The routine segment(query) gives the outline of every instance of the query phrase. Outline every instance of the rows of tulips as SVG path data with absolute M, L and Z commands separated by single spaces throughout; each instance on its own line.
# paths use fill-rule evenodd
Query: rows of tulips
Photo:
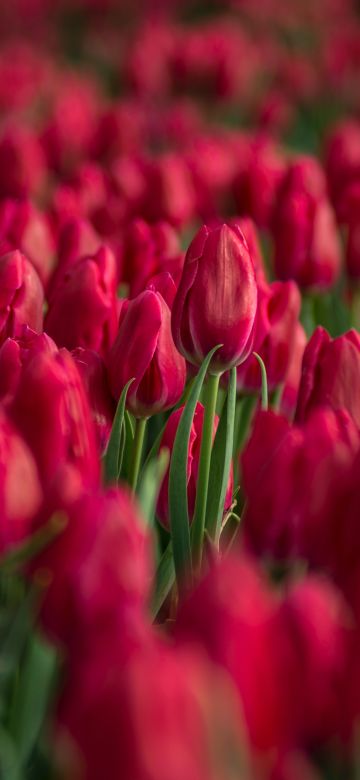
M 217 16 L 193 20 L 193 3 L 144 4 L 141 11 L 115 2 L 79 3 L 73 18 L 69 2 L 17 2 L 0 13 L 0 779 L 21 780 L 357 780 L 360 776 L 360 123 L 356 80 L 360 75 L 360 25 L 355 4 L 324 0 L 321 6 L 266 0 L 263 21 L 248 2 L 224 3 Z M 77 29 L 80 65 L 71 64 L 71 39 L 61 39 L 59 22 L 70 16 Z M 317 152 L 291 147 L 304 116 L 306 149 L 311 129 L 319 143 Z M 283 41 L 304 27 L 316 42 L 297 51 Z M 34 38 L 9 38 L 10 28 L 19 34 L 19 16 Z M 330 122 L 329 95 L 339 87 L 340 93 Z M 323 109 L 326 133 L 313 123 Z M 117 9 L 123 25 L 112 30 Z

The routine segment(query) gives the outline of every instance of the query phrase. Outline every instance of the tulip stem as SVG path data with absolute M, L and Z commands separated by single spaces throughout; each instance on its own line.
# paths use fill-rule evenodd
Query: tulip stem
M 198 571 L 201 566 L 205 524 L 205 520 L 210 468 L 213 434 L 215 412 L 220 378 L 220 374 L 213 375 L 211 374 L 208 379 L 204 402 L 205 410 L 201 446 L 195 505 L 193 525 L 192 528 L 192 552 L 194 569 Z
M 135 435 L 134 437 L 130 478 L 130 484 L 133 492 L 135 493 L 137 486 L 139 473 L 141 462 L 147 418 L 141 418 L 136 420 Z

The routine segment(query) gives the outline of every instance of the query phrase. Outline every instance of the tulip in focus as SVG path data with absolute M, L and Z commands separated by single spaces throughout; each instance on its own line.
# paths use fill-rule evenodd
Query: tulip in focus
M 222 345 L 213 358 L 210 369 L 212 373 L 220 373 L 244 361 L 252 349 L 257 302 L 257 287 L 253 263 L 244 237 L 238 225 L 232 227 L 225 224 L 213 229 L 203 226 L 190 244 L 185 260 L 184 268 L 172 310 L 172 331 L 175 343 L 182 355 L 193 364 L 200 365 L 210 350 L 221 343 Z
M 121 310 L 118 334 L 108 357 L 107 363 L 110 386 L 114 399 L 118 400 L 125 385 L 133 376 L 135 380 L 129 388 L 127 399 L 128 409 L 138 418 L 148 417 L 175 405 L 180 398 L 184 389 L 186 376 L 186 367 L 184 358 L 179 354 L 172 339 L 170 320 L 171 316 L 169 307 L 160 294 L 153 290 L 146 290 L 131 301 L 126 301 Z

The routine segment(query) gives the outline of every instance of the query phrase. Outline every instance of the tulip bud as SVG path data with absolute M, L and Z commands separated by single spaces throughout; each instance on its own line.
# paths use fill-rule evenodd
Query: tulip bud
M 295 162 L 289 167 L 279 192 L 273 218 L 274 252 L 274 264 L 277 277 L 283 280 L 293 279 L 304 289 L 317 289 L 322 290 L 331 287 L 339 276 L 341 261 L 341 247 L 334 213 L 326 197 L 325 185 L 321 171 L 316 163 L 309 158 L 302 161 Z
M 103 354 L 107 352 L 115 337 L 117 325 L 116 286 L 115 261 L 113 253 L 103 246 L 94 256 L 80 259 L 69 269 L 53 291 L 45 323 L 45 329 L 56 342 L 58 346 L 70 349 L 81 347 L 94 350 Z
M 27 325 L 36 331 L 42 331 L 44 295 L 43 288 L 35 268 L 19 251 L 12 251 L 0 257 L 0 342 L 4 341 L 8 336 L 15 337 L 19 334 L 23 325 Z
M 52 579 L 44 600 L 41 615 L 43 623 L 51 636 L 62 642 L 78 655 L 89 646 L 89 638 L 95 643 L 99 628 L 101 633 L 110 627 L 114 634 L 119 625 L 131 624 L 132 616 L 144 612 L 150 593 L 152 574 L 152 553 L 149 533 L 134 501 L 125 489 L 119 488 L 102 492 L 98 490 L 84 491 L 79 497 L 73 489 L 69 491 L 68 504 L 62 507 L 70 520 L 55 544 L 45 549 L 33 564 L 33 568 L 44 567 L 51 573 Z
M 58 239 L 58 263 L 51 279 L 47 293 L 50 300 L 52 293 L 55 288 L 62 280 L 68 269 L 81 258 L 95 255 L 102 245 L 101 239 L 96 233 L 90 223 L 85 220 L 77 219 L 67 219 L 60 229 Z
M 329 532 L 324 533 L 328 511 L 328 497 L 335 479 L 352 460 L 359 445 L 359 434 L 354 423 L 345 411 L 334 412 L 330 409 L 317 409 L 302 426 L 292 425 L 283 417 L 271 411 L 258 414 L 251 436 L 241 457 L 241 466 L 244 490 L 247 500 L 243 523 L 245 541 L 249 548 L 257 554 L 271 555 L 277 560 L 287 560 L 296 555 L 310 555 L 313 561 L 327 548 Z
M 0 246 L 6 251 L 20 249 L 34 266 L 44 286 L 48 283 L 54 268 L 55 260 L 55 249 L 49 225 L 45 216 L 29 201 L 18 201 L 7 199 L 0 206 Z
M 99 476 L 99 462 L 94 429 L 87 397 L 79 372 L 69 353 L 65 349 L 55 353 L 43 352 L 34 356 L 30 362 L 23 367 L 20 380 L 10 409 L 11 415 L 35 456 L 44 486 L 55 476 L 58 469 L 66 463 L 73 464 L 83 475 L 85 484 L 96 484 Z
M 358 180 L 360 172 L 360 123 L 353 120 L 346 120 L 335 126 L 328 139 L 326 147 L 325 164 L 328 180 L 330 195 L 340 223 L 346 220 L 346 212 L 344 215 L 344 201 L 343 196 L 345 191 L 349 185 Z
M 275 282 L 269 285 L 259 287 L 259 295 L 254 338 L 254 349 L 262 358 L 266 366 L 268 386 L 271 391 L 275 390 L 286 378 L 294 348 L 301 303 L 300 293 L 296 285 L 292 282 Z M 261 372 L 258 362 L 254 356 L 250 356 L 237 368 L 237 377 L 238 389 L 253 392 L 261 389 Z
M 305 421 L 312 410 L 320 406 L 327 406 L 335 410 L 346 410 L 351 416 L 356 424 L 360 429 L 360 336 L 354 329 L 332 340 L 325 329 L 318 327 L 314 332 L 304 352 L 296 415 L 296 421 L 301 422 Z
M 186 256 L 184 268 L 172 310 L 172 330 L 175 343 L 180 352 L 193 364 L 200 365 L 210 350 L 218 344 L 223 344 L 212 360 L 211 371 L 215 373 L 224 371 L 243 362 L 251 351 L 255 318 L 257 306 L 257 287 L 253 265 L 244 236 L 238 226 L 231 227 L 224 224 L 213 229 L 203 226 L 191 243 Z
M 35 514 L 38 510 L 42 499 L 42 493 L 36 463 L 30 450 L 19 434 L 2 411 L 0 417 L 0 521 L 0 549 L 1 553 L 10 546 L 19 542 L 31 532 L 31 524 Z
M 92 411 L 93 420 L 96 428 L 98 444 L 100 453 L 104 452 L 110 435 L 115 411 L 115 404 L 110 392 L 105 365 L 101 357 L 95 351 L 84 349 L 80 347 L 72 351 L 72 355 L 76 363 L 83 380 L 85 386 Z
M 201 403 L 197 403 L 190 432 L 187 469 L 187 485 L 188 505 L 190 522 L 192 522 L 195 505 L 197 481 L 198 475 L 202 434 L 204 419 L 204 408 Z M 166 448 L 171 454 L 177 430 L 184 407 L 182 405 L 180 408 L 172 412 L 166 424 L 160 443 L 160 450 Z M 163 480 L 160 491 L 157 506 L 157 514 L 164 527 L 169 528 L 168 491 L 169 481 L 169 468 L 168 468 Z M 233 482 L 233 474 L 231 469 L 228 483 L 224 507 L 225 513 L 229 508 L 232 502 Z M 218 415 L 215 415 L 213 431 L 213 440 L 214 440 L 219 421 Z
M 114 397 L 117 401 L 125 384 L 134 376 L 135 380 L 130 387 L 127 398 L 128 408 L 137 417 L 147 417 L 171 407 L 179 400 L 185 386 L 186 370 L 185 361 L 177 351 L 171 335 L 170 310 L 160 293 L 148 289 L 132 300 L 123 305 L 121 312 L 118 335 L 109 354 L 107 362 L 110 387 Z
M 54 354 L 58 351 L 56 346 L 52 339 L 45 333 L 37 333 L 24 324 L 20 330 L 19 336 L 15 339 L 7 338 L 0 348 L 0 398 L 8 400 L 12 398 L 17 388 L 21 375 L 22 367 L 30 362 L 35 355 L 45 352 Z

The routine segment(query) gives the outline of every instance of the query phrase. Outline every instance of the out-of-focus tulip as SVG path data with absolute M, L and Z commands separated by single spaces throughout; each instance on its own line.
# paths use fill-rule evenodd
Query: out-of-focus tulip
M 204 408 L 201 403 L 197 403 L 190 433 L 187 471 L 188 481 L 187 483 L 188 503 L 190 523 L 192 520 L 195 504 L 197 479 L 199 466 L 201 442 L 204 418 Z M 163 433 L 160 444 L 160 449 L 167 448 L 171 453 L 179 422 L 184 408 L 184 406 L 182 406 L 171 414 L 168 420 Z M 167 469 L 160 491 L 157 506 L 157 514 L 163 525 L 167 528 L 169 527 L 168 495 L 169 469 Z M 233 480 L 233 476 L 231 471 L 226 494 L 224 510 L 229 509 L 232 500 Z M 216 414 L 214 422 L 213 439 L 215 436 L 219 419 Z
M 233 225 L 237 224 L 245 238 L 254 267 L 257 283 L 264 286 L 267 282 L 265 266 L 260 246 L 260 240 L 256 226 L 253 220 L 249 217 L 241 217 L 230 221 L 229 224 Z
M 86 349 L 80 347 L 72 351 L 72 355 L 75 360 L 85 385 L 90 403 L 97 433 L 97 437 L 100 453 L 103 452 L 107 444 L 111 430 L 115 409 L 115 404 L 110 392 L 105 364 L 99 354 L 92 350 Z M 1 350 L 0 352 L 0 367 L 1 365 Z
M 268 554 L 279 560 L 300 556 L 308 549 L 310 538 L 314 556 L 317 548 L 327 545 L 327 538 L 322 532 L 324 520 L 327 514 L 327 497 L 333 483 L 340 473 L 352 460 L 359 445 L 359 434 L 351 418 L 343 411 L 335 412 L 330 409 L 319 409 L 311 415 L 304 426 L 292 426 L 285 418 L 270 411 L 258 413 L 252 433 L 241 459 L 244 492 L 247 498 L 247 503 L 243 525 L 245 540 L 252 551 L 258 554 Z
M 259 287 L 258 305 L 253 345 L 256 352 L 260 354 L 266 366 L 268 384 L 269 390 L 274 390 L 285 381 L 289 368 L 294 349 L 301 304 L 300 292 L 294 282 L 275 282 L 265 287 Z M 249 356 L 245 362 L 238 367 L 237 372 L 238 389 L 253 392 L 261 388 L 261 372 L 258 362 L 254 356 Z
M 304 353 L 296 416 L 298 422 L 305 421 L 312 410 L 320 406 L 326 406 L 336 410 L 346 410 L 352 417 L 356 424 L 360 429 L 360 336 L 354 329 L 332 340 L 325 328 L 317 327 L 309 341 Z
M 35 355 L 46 352 L 55 354 L 58 350 L 52 339 L 45 333 L 37 333 L 24 324 L 16 340 L 12 338 L 7 338 L 0 348 L 0 398 L 9 400 L 13 397 L 19 382 L 21 375 L 22 366 L 27 364 Z
M 69 268 L 81 258 L 94 255 L 99 250 L 102 245 L 101 240 L 89 222 L 84 219 L 73 218 L 66 220 L 60 229 L 58 239 L 58 263 L 51 279 L 48 291 L 48 297 L 51 299 L 53 291 L 62 280 Z
M 0 247 L 5 251 L 19 249 L 33 264 L 44 286 L 46 286 L 53 271 L 55 263 L 55 249 L 48 222 L 45 216 L 29 201 L 17 201 L 8 199 L 0 204 Z
M 147 185 L 147 190 L 145 195 L 144 216 L 152 222 L 159 220 L 164 220 L 175 226 L 183 226 L 190 222 L 195 212 L 195 189 L 188 169 L 181 155 L 173 153 L 163 154 L 159 159 L 145 165 Z
M 38 354 L 23 368 L 16 392 L 10 410 L 15 423 L 30 447 L 36 459 L 43 484 L 47 485 L 60 467 L 67 463 L 76 466 L 83 476 L 85 484 L 96 484 L 99 476 L 99 462 L 94 428 L 89 405 L 84 386 L 75 363 L 70 354 L 64 349 L 56 353 L 44 352 Z
M 121 663 L 126 647 L 126 638 L 113 640 L 113 646 L 82 663 L 65 699 L 61 714 L 61 723 L 72 743 L 71 754 L 74 762 L 85 769 L 87 780 L 97 780 L 102 773 L 109 780 L 113 780 L 121 774 L 123 780 L 180 780 L 186 776 L 189 780 L 230 780 L 234 777 L 243 780 L 248 776 L 247 750 L 239 707 L 233 687 L 222 671 L 211 664 L 203 654 L 187 649 L 173 649 L 150 634 L 145 644 L 127 652 L 125 662 Z
M 0 167 L 1 171 L 0 192 L 0 198 L 21 198 L 30 195 L 38 195 L 44 187 L 46 174 L 46 167 L 40 144 L 35 136 L 30 131 L 25 129 L 22 124 L 13 125 L 3 132 L 0 141 Z
M 130 223 L 124 231 L 121 243 L 121 280 L 129 286 L 130 297 L 134 297 L 145 289 L 148 280 L 156 274 L 167 271 L 176 279 L 181 273 L 183 259 L 176 232 L 168 223 L 160 222 L 154 225 L 147 224 L 144 220 L 136 219 Z
M 1 515 L 0 526 L 0 553 L 19 541 L 31 533 L 31 522 L 39 508 L 42 498 L 42 493 L 36 463 L 30 450 L 2 410 L 0 416 L 0 511 Z
M 122 390 L 130 378 L 136 378 L 129 389 L 127 400 L 130 411 L 137 417 L 147 417 L 173 406 L 180 398 L 185 385 L 186 371 L 185 360 L 178 352 L 174 344 L 171 333 L 170 310 L 160 293 L 150 290 L 146 290 L 134 299 L 124 304 L 121 311 L 118 335 L 109 354 L 107 362 L 110 387 L 114 398 L 118 400 Z
M 211 366 L 212 371 L 221 372 L 244 361 L 252 348 L 253 331 L 257 307 L 257 287 L 254 268 L 244 236 L 238 226 L 231 227 L 224 224 L 213 229 L 203 226 L 191 243 L 186 256 L 184 268 L 172 310 L 172 330 L 175 343 L 180 352 L 193 364 L 200 365 L 209 351 L 218 344 L 223 345 L 214 356 Z
M 340 694 L 348 641 L 346 608 L 339 594 L 332 585 L 311 576 L 291 589 L 288 595 L 279 600 L 263 579 L 254 564 L 242 558 L 234 559 L 228 557 L 210 571 L 180 606 L 174 629 L 178 641 L 196 643 L 206 650 L 212 660 L 228 671 L 238 690 L 250 739 L 257 752 L 270 756 L 273 748 L 276 761 L 276 751 L 323 744 L 337 732 L 342 716 L 337 705 L 337 698 Z M 309 681 L 307 685 L 302 684 L 304 678 Z
M 300 384 L 303 356 L 307 341 L 307 337 L 305 331 L 299 321 L 295 328 L 293 347 L 281 397 L 280 407 L 283 414 L 290 418 L 294 417 L 297 403 L 298 392 Z
M 113 253 L 103 246 L 94 256 L 82 258 L 67 270 L 61 282 L 57 285 L 52 294 L 45 322 L 45 327 L 50 336 L 55 340 L 58 346 L 70 349 L 81 347 L 94 350 L 103 354 L 107 352 L 115 337 L 117 328 L 116 283 L 115 260 Z
M 27 325 L 36 331 L 42 331 L 43 317 L 44 291 L 38 275 L 35 269 L 25 256 L 18 251 L 12 251 L 0 257 L 0 341 L 4 341 L 8 337 L 17 337 L 21 330 L 23 325 Z
M 96 641 L 96 632 L 107 634 L 109 629 L 115 633 L 117 628 L 129 622 L 144 611 L 150 594 L 152 571 L 152 551 L 149 533 L 136 505 L 127 490 L 119 488 L 106 491 L 87 491 L 72 500 L 62 508 L 68 518 L 68 523 L 54 544 L 50 545 L 32 564 L 32 569 L 44 568 L 51 573 L 51 582 L 45 596 L 42 608 L 42 620 L 49 634 L 64 644 L 78 655 L 82 647 L 85 651 L 91 638 Z
M 353 120 L 345 120 L 337 125 L 332 131 L 328 139 L 325 154 L 325 165 L 328 178 L 329 189 L 333 204 L 340 222 L 346 221 L 346 209 L 344 210 L 344 193 L 348 185 L 359 179 L 360 173 L 360 123 Z
M 268 228 L 271 223 L 273 211 L 277 195 L 286 167 L 283 156 L 273 142 L 267 138 L 261 137 L 249 144 L 245 167 L 242 162 L 239 173 L 235 178 L 234 188 L 237 212 L 242 215 L 250 216 L 259 228 Z
M 311 161 L 293 163 L 289 168 L 279 192 L 273 219 L 274 253 L 274 264 L 277 277 L 283 280 L 294 279 L 302 288 L 323 290 L 331 287 L 339 276 L 341 263 L 341 249 L 340 240 L 332 207 L 326 197 L 325 186 L 319 166 Z
M 344 194 L 343 202 L 344 214 L 344 221 L 346 224 L 346 240 L 345 261 L 347 274 L 349 278 L 355 282 L 359 283 L 360 279 L 360 174 L 359 180 L 348 186 Z

